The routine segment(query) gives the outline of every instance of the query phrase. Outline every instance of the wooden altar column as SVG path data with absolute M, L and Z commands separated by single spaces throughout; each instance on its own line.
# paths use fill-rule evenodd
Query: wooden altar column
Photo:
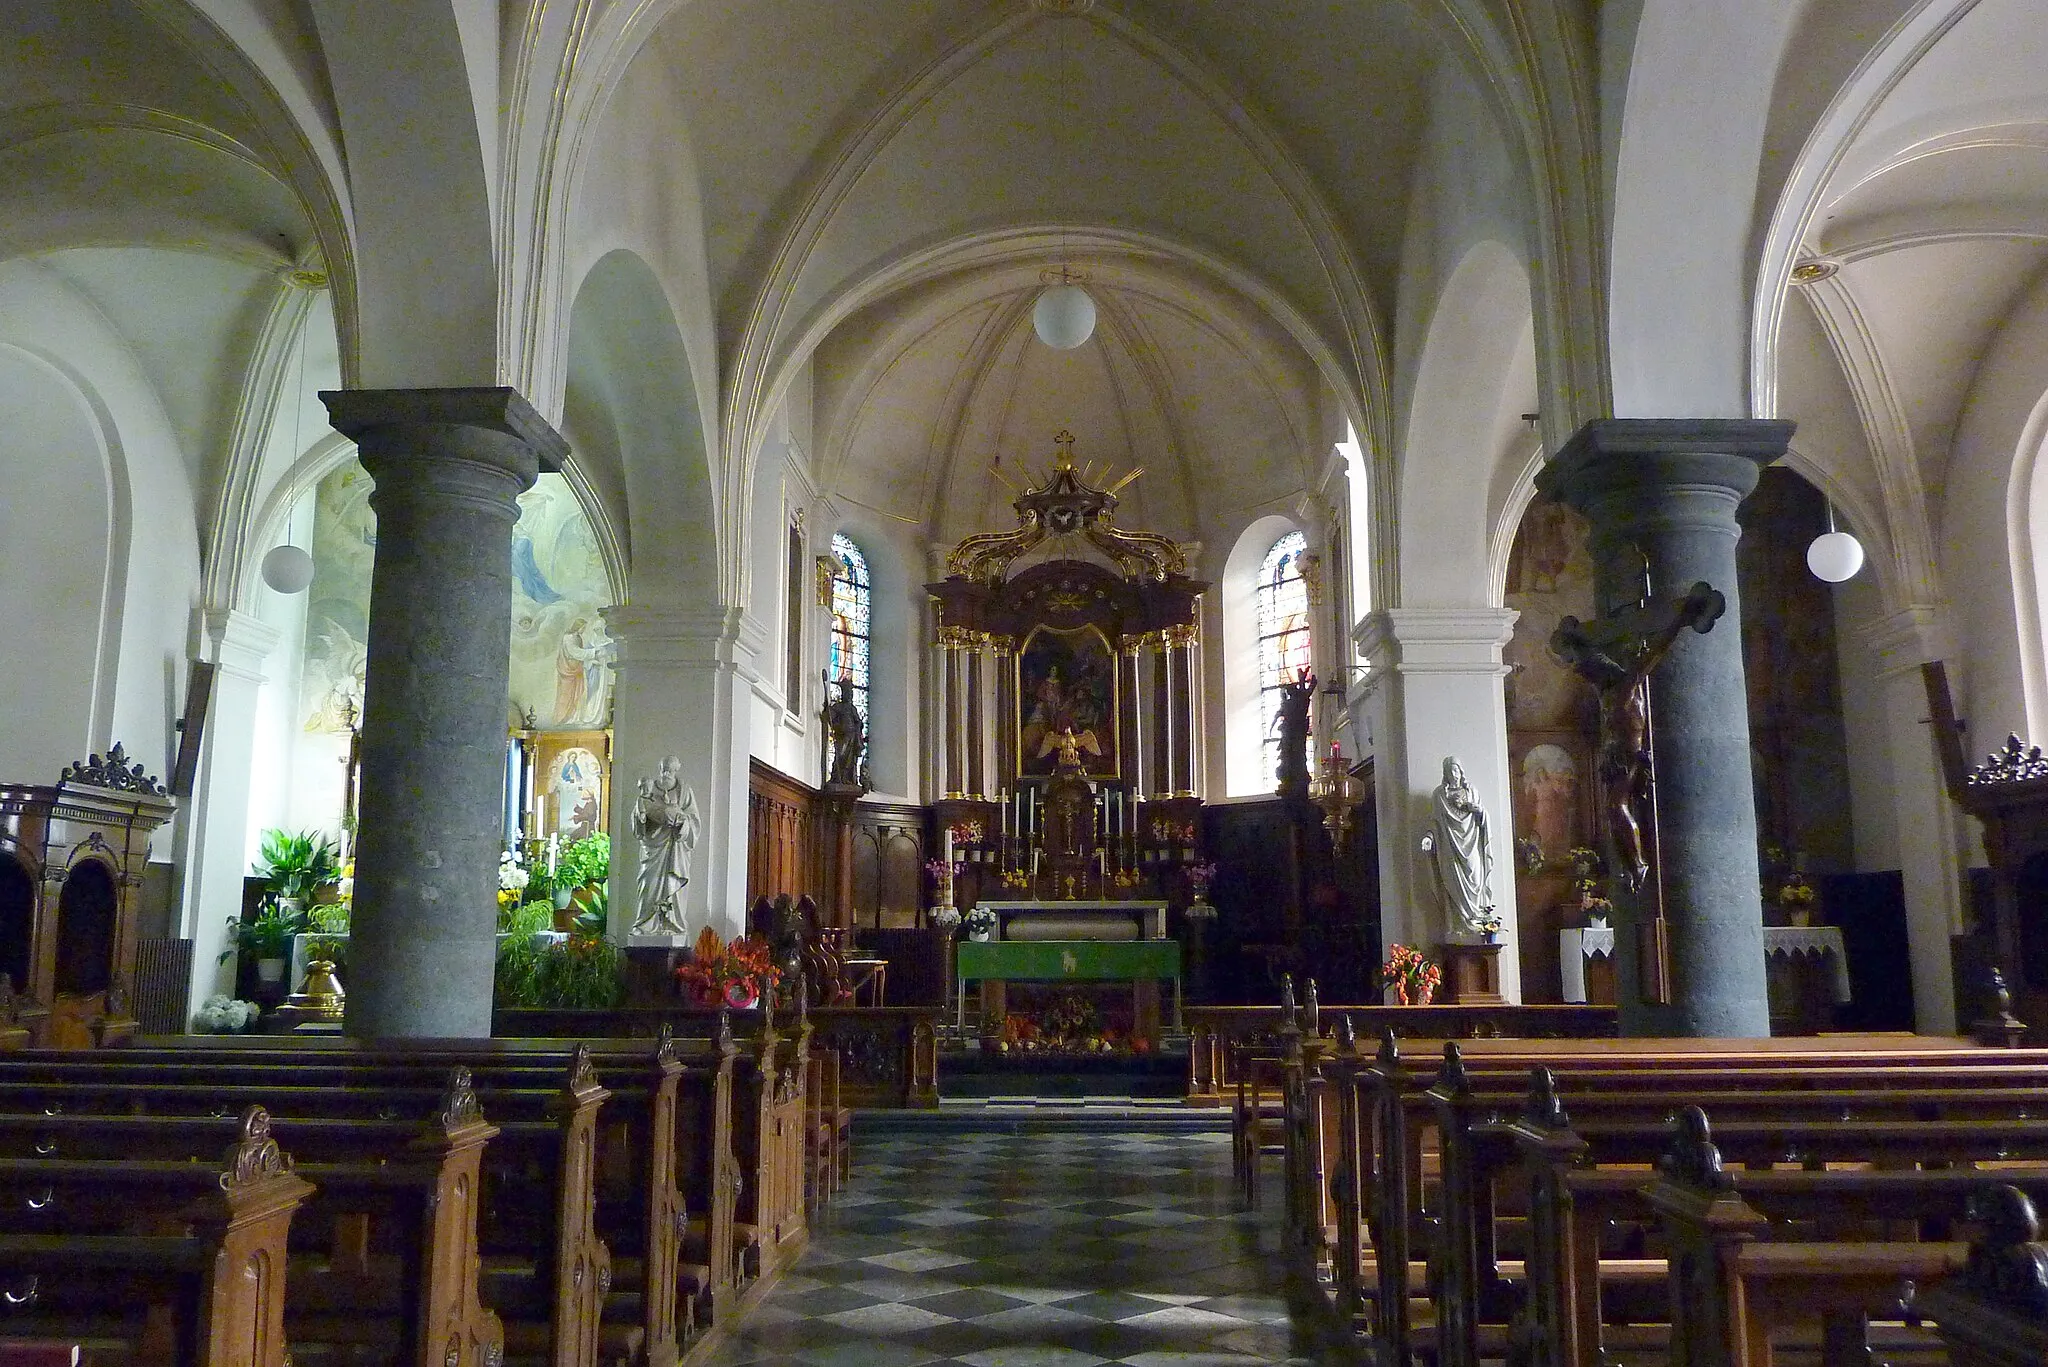
M 966 740 L 967 750 L 964 794 L 971 797 L 986 798 L 988 790 L 986 769 L 989 744 L 985 707 L 986 667 L 989 639 L 988 633 L 975 633 L 966 650 Z
M 1155 800 L 1170 797 L 1175 789 L 1172 779 L 1173 714 L 1170 702 L 1169 657 L 1165 636 L 1160 632 L 1147 636 L 1151 649 L 1153 737 L 1151 773 L 1149 777 L 1148 796 Z
M 1119 705 L 1118 728 L 1119 771 L 1130 796 L 1134 799 L 1142 792 L 1141 773 L 1142 736 L 1140 718 L 1140 687 L 1139 654 L 1142 638 L 1135 636 L 1123 636 L 1118 643 L 1117 665 L 1119 677 L 1118 693 Z
M 1194 788 L 1193 687 L 1194 683 L 1193 650 L 1199 633 L 1193 624 L 1168 627 L 1165 632 L 1172 739 L 1168 785 L 1172 797 L 1193 797 Z
M 1002 737 L 1010 735 L 1017 718 L 1015 639 L 998 635 L 989 638 L 994 671 L 995 715 L 995 736 L 992 780 L 997 795 L 1014 787 L 1017 775 L 1017 758 L 1014 745 L 1003 744 Z
M 958 626 L 946 626 L 939 631 L 938 648 L 941 654 L 941 671 L 943 699 L 943 719 L 941 769 L 941 791 L 944 798 L 957 799 L 966 795 L 965 762 L 969 745 L 967 727 L 963 654 L 972 634 Z

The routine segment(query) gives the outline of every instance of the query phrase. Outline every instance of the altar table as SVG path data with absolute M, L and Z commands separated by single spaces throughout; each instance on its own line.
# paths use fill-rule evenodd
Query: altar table
M 1176 940 L 1157 939 L 1130 941 L 959 941 L 956 946 L 956 1025 L 964 1029 L 964 988 L 968 981 L 1128 981 L 1135 986 L 1169 978 L 1173 982 L 1175 1028 L 1180 1029 L 1182 1012 L 1181 948 Z
M 1084 940 L 1130 939 L 1165 940 L 1167 904 L 1164 900 L 1034 900 L 982 900 L 978 906 L 995 914 L 1001 940 L 1041 939 Z M 1045 935 L 1032 933 L 1040 923 L 1059 923 L 1061 929 L 1083 929 L 1080 922 L 1100 926 L 1102 933 Z

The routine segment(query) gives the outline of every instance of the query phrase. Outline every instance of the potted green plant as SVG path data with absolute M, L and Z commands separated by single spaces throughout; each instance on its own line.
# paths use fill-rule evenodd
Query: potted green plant
M 294 937 L 307 929 L 308 923 L 304 912 L 280 904 L 266 905 L 254 919 L 229 918 L 230 945 L 218 956 L 223 963 L 238 954 L 254 963 L 258 979 L 265 987 L 274 987 L 283 979 Z
M 322 892 L 338 884 L 342 875 L 339 852 L 331 838 L 321 831 L 290 832 L 278 827 L 265 831 L 253 875 L 263 882 L 266 899 L 298 911 L 311 905 Z

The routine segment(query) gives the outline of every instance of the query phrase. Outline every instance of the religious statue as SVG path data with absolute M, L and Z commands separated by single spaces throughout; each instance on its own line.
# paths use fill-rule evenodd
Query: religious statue
M 1614 849 L 1620 877 L 1630 893 L 1641 892 L 1650 870 L 1644 825 L 1653 792 L 1648 679 L 1687 628 L 1704 635 L 1725 611 L 1725 596 L 1700 581 L 1682 599 L 1637 604 L 1591 624 L 1566 616 L 1552 635 L 1552 648 L 1599 691 L 1600 745 L 1597 772 L 1600 785 L 1602 823 Z
M 1069 726 L 1051 738 L 1051 744 L 1057 751 L 1055 766 L 1057 772 L 1081 772 L 1085 766 L 1081 756 L 1084 740 Z
M 1443 758 L 1442 780 L 1433 792 L 1431 818 L 1419 846 L 1430 859 L 1434 883 L 1446 914 L 1448 930 L 1453 934 L 1486 935 L 1499 925 L 1490 892 L 1492 865 L 1488 819 L 1455 756 Z
M 851 677 L 843 676 L 837 680 L 837 693 L 823 709 L 828 751 L 827 784 L 836 787 L 866 787 L 864 776 L 865 722 L 854 696 L 854 685 Z
M 1315 675 L 1303 666 L 1294 682 L 1281 684 L 1276 726 L 1280 734 L 1277 774 L 1279 794 L 1289 796 L 1306 796 L 1309 784 L 1308 749 L 1310 714 L 1316 684 Z
M 682 782 L 680 758 L 671 755 L 661 761 L 657 774 L 640 780 L 631 819 L 641 843 L 638 913 L 633 928 L 635 934 L 677 935 L 686 934 L 680 898 L 689 880 L 689 865 L 701 827 L 693 792 Z

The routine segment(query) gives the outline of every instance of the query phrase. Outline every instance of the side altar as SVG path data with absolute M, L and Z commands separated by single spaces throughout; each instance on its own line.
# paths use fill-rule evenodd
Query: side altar
M 1184 548 L 1166 536 L 1115 526 L 1117 495 L 1141 470 L 1098 488 L 1073 459 L 1071 435 L 1061 432 L 1049 470 L 1016 498 L 1016 528 L 966 537 L 948 557 L 946 579 L 928 585 L 938 616 L 934 669 L 942 701 L 934 764 L 942 797 L 933 805 L 934 843 L 945 851 L 936 901 L 941 920 L 961 912 L 974 936 L 957 946 L 955 984 L 980 983 L 982 1034 L 1001 1031 L 1006 1008 L 1002 964 L 1023 962 L 1028 944 L 1083 945 L 1057 961 L 1092 965 L 1077 981 L 1134 981 L 1134 1024 L 1157 1042 L 1158 981 L 1181 982 L 1181 950 L 1200 968 L 1200 922 L 1184 915 L 1200 891 L 1202 803 L 1196 792 L 1203 740 L 1197 710 L 1202 582 L 1190 577 Z M 1153 946 L 1129 952 L 1092 948 L 1117 943 Z M 1126 959 L 1145 968 L 1107 972 Z M 1153 972 L 1171 957 L 1172 973 Z

